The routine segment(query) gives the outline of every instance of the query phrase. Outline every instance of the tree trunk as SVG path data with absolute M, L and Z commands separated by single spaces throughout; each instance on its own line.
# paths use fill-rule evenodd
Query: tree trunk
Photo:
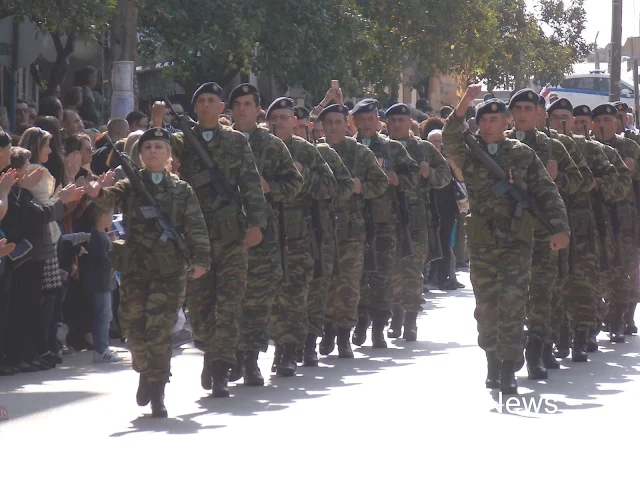
M 103 74 L 107 87 L 108 92 L 105 92 L 109 102 L 113 86 L 111 80 L 113 68 L 113 63 L 117 61 L 134 61 L 134 67 L 137 60 L 137 39 L 138 17 L 138 9 L 135 0 L 118 0 L 110 35 L 110 49 L 105 49 L 105 66 Z M 134 84 L 135 82 L 135 69 L 134 71 Z M 134 101 L 138 98 L 134 95 Z M 134 104 L 134 110 L 138 106 Z
M 65 45 L 63 45 L 60 36 L 57 32 L 51 34 L 56 50 L 56 59 L 52 68 L 49 74 L 49 79 L 46 91 L 46 96 L 55 96 L 56 85 L 62 86 L 64 83 L 67 71 L 69 57 L 73 51 L 73 46 L 75 39 L 75 35 L 72 34 L 68 36 Z

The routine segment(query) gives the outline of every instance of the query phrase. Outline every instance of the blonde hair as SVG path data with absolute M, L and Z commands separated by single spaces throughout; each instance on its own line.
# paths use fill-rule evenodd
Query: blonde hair
M 31 153 L 32 164 L 40 164 L 40 153 L 46 142 L 51 140 L 52 136 L 49 132 L 38 127 L 31 127 L 25 130 L 20 139 L 18 146 L 28 149 Z
M 143 166 L 139 156 L 137 145 L 139 139 L 145 131 L 139 130 L 130 133 L 125 142 L 124 149 L 125 154 L 130 157 L 133 162 L 140 168 L 144 167 Z

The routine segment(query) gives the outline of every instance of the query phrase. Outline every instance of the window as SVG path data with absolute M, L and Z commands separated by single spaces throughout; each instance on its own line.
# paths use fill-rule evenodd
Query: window
M 568 79 L 564 79 L 561 83 L 561 87 L 565 89 L 574 89 L 578 88 L 578 80 L 580 79 L 574 78 L 566 78 Z

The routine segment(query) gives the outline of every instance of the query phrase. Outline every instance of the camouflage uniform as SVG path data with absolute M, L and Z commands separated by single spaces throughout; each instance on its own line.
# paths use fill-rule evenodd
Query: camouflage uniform
M 132 189 L 129 179 L 123 179 L 111 187 L 102 189 L 95 202 L 103 208 L 122 208 L 126 232 L 126 242 L 120 251 L 114 250 L 114 260 L 121 275 L 119 319 L 131 353 L 134 370 L 147 377 L 150 383 L 168 383 L 170 375 L 170 362 L 172 354 L 171 334 L 184 300 L 187 271 L 187 261 L 173 242 L 159 242 L 159 232 L 153 221 L 145 219 L 139 209 L 142 205 Z M 169 217 L 176 231 L 184 236 L 191 255 L 190 262 L 208 269 L 210 249 L 206 225 L 195 194 L 191 186 L 174 175 L 165 172 L 163 181 L 157 185 L 152 182 L 150 173 L 143 170 L 137 173 L 149 193 L 156 200 L 159 210 Z
M 522 356 L 522 341 L 533 244 L 533 232 L 536 221 L 527 212 L 520 218 L 514 217 L 515 203 L 508 195 L 496 197 L 492 190 L 496 181 L 480 161 L 471 156 L 461 135 L 464 121 L 453 113 L 447 120 L 443 132 L 443 141 L 453 160 L 463 171 L 466 186 L 468 190 L 471 214 L 467 218 L 467 230 L 472 282 L 476 299 L 475 317 L 478 323 L 479 345 L 490 355 L 494 355 L 511 367 Z M 528 193 L 548 219 L 556 232 L 570 233 L 565 208 L 556 186 L 547 173 L 544 166 L 533 150 L 521 143 L 507 138 L 498 147 L 498 151 L 492 158 L 504 168 L 512 168 L 514 183 Z M 557 183 L 564 188 L 569 183 L 566 175 L 559 173 Z M 485 145 L 481 138 L 477 137 L 479 144 Z
M 270 333 L 278 345 L 292 344 L 296 346 L 303 346 L 307 332 L 307 313 L 306 309 L 307 297 L 314 270 L 314 260 L 311 245 L 311 201 L 325 202 L 330 197 L 336 185 L 336 181 L 331 170 L 316 148 L 301 137 L 293 136 L 285 142 L 294 161 L 300 163 L 303 167 L 302 175 L 304 182 L 302 189 L 296 198 L 286 203 L 285 210 L 288 250 L 289 283 L 284 283 L 275 299 L 270 324 Z
M 196 347 L 205 352 L 205 364 L 220 361 L 228 365 L 235 365 L 235 354 L 239 336 L 239 324 L 241 312 L 241 303 L 245 293 L 247 274 L 247 253 L 244 243 L 246 229 L 253 227 L 266 228 L 267 208 L 251 149 L 245 137 L 231 128 L 218 124 L 210 141 L 204 141 L 209 155 L 223 173 L 230 185 L 239 191 L 240 204 L 221 205 L 211 184 L 207 167 L 180 132 L 172 135 L 173 154 L 180 160 L 180 176 L 193 185 L 205 218 L 211 244 L 211 270 L 197 280 L 189 281 L 187 287 L 187 304 Z M 193 130 L 197 137 L 201 137 L 201 130 L 196 126 Z
M 544 344 L 549 343 L 551 334 L 551 318 L 552 310 L 551 305 L 554 285 L 558 278 L 558 253 L 551 250 L 549 246 L 550 235 L 540 223 L 535 227 L 533 253 L 531 268 L 531 280 L 529 284 L 529 299 L 527 309 L 527 332 L 529 337 L 535 336 Z M 559 140 L 551 139 L 551 158 L 549 154 L 548 137 L 540 131 L 534 130 L 526 133 L 522 142 L 533 149 L 545 167 L 550 159 L 556 160 L 558 167 L 558 173 L 555 182 L 559 191 L 563 196 L 572 195 L 582 188 L 583 180 L 581 173 L 564 146 Z M 510 138 L 516 138 L 516 130 L 505 132 Z M 564 249 L 565 263 L 568 256 L 568 249 Z
M 303 179 L 294 164 L 288 149 L 282 141 L 267 129 L 257 126 L 252 131 L 247 133 L 248 139 L 255 158 L 257 169 L 260 174 L 269 185 L 271 191 L 265 195 L 268 202 L 265 213 L 268 220 L 263 241 L 249 252 L 246 294 L 242 304 L 242 318 L 238 348 L 239 352 L 266 352 L 268 345 L 268 323 L 274 300 L 282 284 L 283 274 L 278 232 L 278 219 L 273 207 L 280 202 L 290 202 L 298 195 L 303 185 Z
M 352 196 L 353 188 L 353 179 L 337 153 L 328 144 L 318 143 L 316 147 L 333 172 L 336 182 L 336 186 L 332 194 L 332 199 L 321 202 L 323 233 L 324 276 L 320 278 L 314 278 L 310 283 L 307 301 L 307 312 L 309 333 L 317 337 L 322 336 L 324 325 L 326 321 L 327 298 L 334 268 L 336 248 L 336 239 L 334 205 L 347 203 Z
M 404 146 L 411 157 L 417 162 L 418 166 L 423 162 L 427 162 L 430 167 L 429 177 L 425 179 L 420 175 L 416 189 L 407 189 L 405 193 L 409 206 L 411 225 L 411 233 L 414 250 L 414 255 L 401 258 L 401 252 L 397 251 L 395 266 L 392 277 L 392 285 L 394 312 L 394 324 L 396 320 L 395 315 L 401 313 L 409 315 L 415 315 L 422 310 L 423 272 L 428 250 L 428 235 L 427 230 L 431 214 L 429 193 L 431 189 L 444 187 L 451 182 L 451 170 L 440 152 L 429 142 L 412 136 L 402 139 L 396 139 Z
M 358 308 L 359 323 L 358 330 L 366 332 L 370 319 L 376 330 L 383 329 L 391 317 L 391 311 L 393 300 L 392 279 L 396 258 L 397 225 L 399 221 L 398 208 L 398 192 L 416 189 L 419 173 L 419 167 L 415 160 L 411 158 L 401 143 L 376 133 L 371 139 L 357 138 L 359 143 L 369 140 L 367 147 L 374 153 L 381 168 L 385 171 L 393 171 L 398 175 L 399 186 L 388 185 L 384 195 L 372 200 L 372 208 L 376 234 L 375 247 L 376 251 L 377 271 L 373 269 L 366 261 L 361 282 L 360 301 Z M 357 345 L 364 342 L 353 340 Z M 356 331 L 354 338 L 358 336 Z

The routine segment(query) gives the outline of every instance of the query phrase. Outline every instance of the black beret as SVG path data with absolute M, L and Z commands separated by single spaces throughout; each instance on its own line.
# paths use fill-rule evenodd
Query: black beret
M 195 104 L 196 100 L 202 94 L 212 94 L 217 96 L 222 99 L 222 89 L 217 83 L 213 82 L 203 84 L 197 89 L 193 95 L 192 100 L 192 104 Z
M 374 99 L 368 98 L 362 100 L 356 104 L 351 112 L 352 115 L 357 115 L 355 114 L 361 113 L 375 111 L 377 112 L 378 108 L 378 102 Z
M 605 115 L 609 115 L 616 116 L 618 112 L 615 106 L 609 103 L 605 103 L 607 104 L 602 104 L 598 106 L 592 110 L 592 118 L 594 119 L 599 116 Z
M 479 123 L 481 117 L 485 114 L 506 114 L 507 109 L 507 105 L 501 100 L 496 98 L 491 98 L 477 106 L 476 115 L 475 117 L 476 123 Z
M 402 103 L 397 103 L 388 108 L 385 113 L 385 118 L 394 115 L 400 115 L 410 117 L 411 113 L 410 108 L 406 104 Z
M 294 103 L 293 99 L 285 97 L 279 97 L 271 103 L 266 112 L 267 119 L 270 115 L 270 113 L 276 110 L 285 109 L 289 110 L 294 111 Z
M 551 104 L 547 109 L 547 113 L 551 114 L 553 111 L 558 110 L 567 110 L 571 112 L 573 112 L 573 106 L 570 101 L 564 98 L 560 98 L 562 99 L 558 99 L 552 103 Z
M 629 106 L 627 103 L 620 101 L 618 101 L 613 103 L 619 113 L 627 113 L 629 110 Z
M 318 116 L 318 121 L 322 121 L 325 115 L 329 113 L 339 113 L 343 114 L 346 119 L 350 111 L 343 105 L 336 104 L 332 104 L 323 109 Z
M 310 117 L 310 113 L 308 109 L 304 107 L 300 106 L 294 108 L 294 113 L 295 117 L 299 120 L 303 120 L 306 119 Z
M 592 117 L 592 111 L 590 107 L 586 105 L 582 105 L 575 107 L 573 110 L 573 115 L 574 117 L 583 116 L 587 116 Z
M 509 105 L 509 109 L 512 109 L 516 102 L 526 102 L 533 103 L 537 105 L 539 104 L 539 96 L 534 90 L 530 89 L 523 89 L 514 93 L 510 100 Z
M 234 88 L 231 92 L 229 96 L 228 102 L 230 107 L 232 106 L 234 101 L 239 97 L 249 95 L 253 95 L 255 94 L 259 96 L 259 92 L 255 86 L 247 83 L 241 84 Z
M 162 128 L 150 128 L 143 133 L 138 140 L 138 151 L 142 150 L 142 145 L 146 142 L 152 140 L 161 140 L 165 142 L 170 145 L 170 133 L 166 129 Z

